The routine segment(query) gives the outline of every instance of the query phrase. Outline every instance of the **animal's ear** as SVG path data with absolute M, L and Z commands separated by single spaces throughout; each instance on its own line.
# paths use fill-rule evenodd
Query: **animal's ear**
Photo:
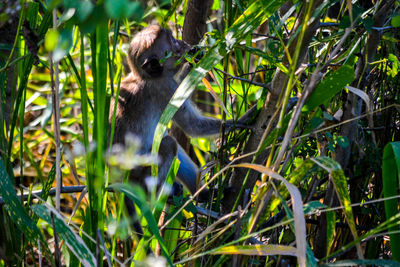
M 157 77 L 161 76 L 161 75 L 163 71 L 163 66 L 162 66 L 157 58 L 158 57 L 152 56 L 145 60 L 141 67 L 149 76 L 154 78 Z

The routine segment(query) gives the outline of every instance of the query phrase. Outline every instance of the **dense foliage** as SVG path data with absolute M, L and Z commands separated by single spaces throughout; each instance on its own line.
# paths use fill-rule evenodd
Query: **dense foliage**
M 254 266 L 358 266 L 400 266 L 400 216 L 398 203 L 400 176 L 400 83 L 399 78 L 400 2 L 395 0 L 377 1 L 312 0 L 304 1 L 262 0 L 189 1 L 67 0 L 31 0 L 0 2 L 0 206 L 0 266 L 28 265 L 109 266 L 141 265 Z M 171 126 L 173 115 L 186 99 L 192 97 L 206 114 L 226 120 L 238 118 L 255 104 L 258 110 L 248 129 L 223 129 L 217 138 L 192 138 L 187 150 L 202 168 L 202 178 L 211 193 L 208 203 L 196 203 L 197 194 L 168 197 L 168 187 L 175 178 L 179 162 L 174 160 L 164 187 L 158 192 L 154 185 L 143 188 L 128 181 L 129 169 L 140 164 L 154 164 L 154 157 L 136 155 L 141 140 L 131 138 L 122 150 L 111 149 L 109 139 L 113 139 L 115 114 L 109 117 L 111 99 L 118 96 L 121 81 L 128 73 L 125 59 L 130 37 L 147 25 L 156 23 L 170 29 L 177 38 L 187 38 L 185 31 L 196 18 L 189 16 L 196 2 L 206 8 L 205 33 L 198 45 L 204 55 L 198 63 L 188 56 L 194 67 L 179 87 L 158 124 L 152 152 L 157 153 L 161 139 Z M 137 233 L 124 207 L 125 196 L 134 201 L 144 233 Z

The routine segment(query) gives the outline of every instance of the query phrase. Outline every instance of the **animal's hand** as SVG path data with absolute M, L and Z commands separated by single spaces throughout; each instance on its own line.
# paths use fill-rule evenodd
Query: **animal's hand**
M 251 125 L 251 124 L 258 115 L 259 114 L 259 110 L 257 110 L 257 105 L 254 105 L 241 117 L 238 119 L 236 123 L 232 120 L 230 120 L 226 121 L 227 130 L 231 130 L 233 127 L 243 129 L 254 129 Z

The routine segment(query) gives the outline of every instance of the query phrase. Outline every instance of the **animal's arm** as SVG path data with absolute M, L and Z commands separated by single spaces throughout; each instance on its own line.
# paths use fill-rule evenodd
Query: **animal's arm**
M 184 132 L 188 135 L 192 137 L 197 137 L 215 135 L 219 133 L 221 124 L 221 121 L 217 119 L 201 115 L 190 100 L 187 100 L 182 106 L 176 113 L 173 119 Z
M 192 137 L 197 137 L 215 135 L 219 133 L 222 121 L 221 120 L 201 115 L 190 100 L 187 100 L 181 108 L 177 112 L 174 117 L 174 120 L 183 131 L 188 135 Z M 243 128 L 248 128 L 247 123 L 252 119 L 254 115 L 257 111 L 256 105 L 255 105 L 236 121 L 232 120 L 228 120 L 225 122 L 226 128 L 225 126 L 226 131 L 231 130 L 232 127 Z

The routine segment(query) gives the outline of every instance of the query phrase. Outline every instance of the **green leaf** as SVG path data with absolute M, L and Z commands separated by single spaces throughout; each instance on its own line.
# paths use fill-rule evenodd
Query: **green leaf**
M 178 7 L 179 8 L 181 6 L 182 2 L 182 0 L 175 0 L 168 10 L 168 11 L 163 18 L 162 24 L 161 22 L 162 27 L 166 27 L 168 22 L 172 21 L 171 20 L 171 16 L 174 15 Z
M 78 18 L 81 22 L 85 20 L 90 15 L 94 8 L 94 4 L 90 1 L 80 1 L 77 6 L 76 13 L 76 14 Z
M 396 57 L 397 56 L 391 53 L 389 53 L 388 59 L 389 61 L 394 63 L 395 62 L 399 62 L 398 58 Z
M 0 158 L 0 194 L 5 204 L 4 208 L 7 210 L 11 219 L 26 236 L 30 242 L 35 243 L 39 240 L 43 241 L 45 245 L 46 244 L 42 235 L 39 229 L 36 224 L 29 215 L 23 206 L 20 199 L 15 192 L 14 187 L 6 170 L 2 160 Z
M 322 118 L 318 116 L 313 116 L 315 117 L 312 117 L 311 121 L 308 121 L 304 129 L 304 134 L 307 134 L 313 131 L 318 128 L 325 122 Z
M 327 207 L 326 205 L 316 200 L 308 203 L 304 204 L 303 208 L 304 214 L 308 215 L 306 214 L 313 212 L 314 212 L 320 209 L 323 209 Z M 302 166 L 303 169 L 306 166 Z
M 140 6 L 139 2 L 131 2 L 127 0 L 106 0 L 105 3 L 105 9 L 110 18 L 115 19 L 119 19 L 128 18 L 135 14 L 137 18 L 141 17 L 142 12 L 142 8 Z
M 328 103 L 334 96 L 344 88 L 344 86 L 350 83 L 354 80 L 354 72 L 353 67 L 348 65 L 344 65 L 337 70 L 328 74 L 322 81 L 314 90 L 311 94 L 304 107 L 303 106 L 303 111 L 310 111 L 319 105 Z
M 400 142 L 393 142 L 386 145 L 384 149 L 383 156 L 382 168 L 383 188 L 384 198 L 392 197 L 398 195 L 398 191 L 400 179 Z M 390 240 L 392 255 L 394 260 L 400 261 L 400 232 L 395 234 L 390 234 Z M 394 216 L 399 213 L 398 204 L 398 199 L 392 199 L 384 201 L 386 218 L 388 219 Z M 399 231 L 399 226 L 394 226 L 388 229 L 391 231 Z
M 371 34 L 372 32 L 372 28 L 374 24 L 374 22 L 372 18 L 368 17 L 366 17 L 362 22 L 364 26 L 368 32 L 369 33 Z
M 68 247 L 80 261 L 83 266 L 97 266 L 96 259 L 84 242 L 81 237 L 74 232 L 65 222 L 63 217 L 53 208 L 49 206 L 45 205 L 35 205 L 31 207 L 35 214 L 37 215 L 49 224 L 52 225 L 51 212 L 54 216 L 54 221 L 57 235 L 64 240 Z
M 398 16 L 393 17 L 391 23 L 393 27 L 400 27 L 400 15 L 396 15 Z
M 92 33 L 95 31 L 96 27 L 97 24 L 101 23 L 102 20 L 107 17 L 106 11 L 105 11 L 103 6 L 96 5 L 88 16 L 85 20 L 78 24 L 80 29 L 83 34 Z M 79 13 L 76 15 L 80 16 Z
M 347 137 L 345 136 L 338 136 L 336 139 L 337 144 L 341 147 L 344 148 L 348 147 L 349 146 L 349 142 Z
M 54 51 L 54 50 L 57 46 L 57 42 L 59 34 L 59 33 L 57 30 L 51 29 L 46 33 L 45 42 L 45 47 L 47 51 Z
M 56 167 L 55 169 L 56 163 L 54 163 L 49 173 L 44 185 L 43 186 L 42 190 L 41 199 L 43 199 L 45 202 L 47 199 L 49 194 L 53 183 L 56 175 Z
M 214 10 L 219 10 L 221 4 L 219 0 L 213 0 L 213 3 L 211 9 Z

